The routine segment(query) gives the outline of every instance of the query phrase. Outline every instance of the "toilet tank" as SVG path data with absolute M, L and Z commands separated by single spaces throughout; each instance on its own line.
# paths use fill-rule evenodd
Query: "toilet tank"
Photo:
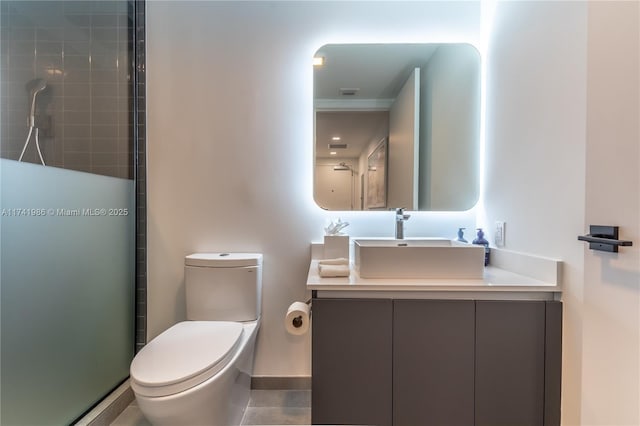
M 186 311 L 188 320 L 215 321 L 249 321 L 256 320 L 261 313 L 262 273 L 262 255 L 255 253 L 195 253 L 185 257 L 185 271 Z

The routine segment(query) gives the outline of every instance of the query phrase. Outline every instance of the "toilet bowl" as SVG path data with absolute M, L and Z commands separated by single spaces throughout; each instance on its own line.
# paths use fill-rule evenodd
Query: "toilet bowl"
M 189 320 L 177 323 L 153 339 L 135 356 L 130 369 L 130 382 L 140 410 L 153 425 L 189 426 L 204 425 L 239 425 L 248 403 L 256 337 L 260 325 L 261 255 L 257 254 L 197 254 L 188 256 L 185 263 L 185 279 L 187 295 L 187 316 Z
M 218 330 L 206 329 L 207 322 L 196 322 L 186 321 L 173 326 L 144 347 L 136 357 L 131 367 L 131 386 L 140 409 L 147 419 L 154 425 L 239 425 L 249 398 L 255 340 L 259 326 L 259 321 L 244 323 L 218 323 L 222 325 L 239 325 L 240 330 L 234 327 Z M 210 358 L 193 356 L 203 353 L 194 349 L 205 349 Z M 212 344 L 207 348 L 200 347 L 205 339 Z

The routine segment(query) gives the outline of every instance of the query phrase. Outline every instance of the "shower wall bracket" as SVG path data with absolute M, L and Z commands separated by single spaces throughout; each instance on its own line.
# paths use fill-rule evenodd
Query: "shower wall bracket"
M 45 114 L 36 114 L 33 118 L 33 124 L 34 128 L 40 129 L 41 134 L 45 137 L 54 137 L 53 132 L 52 119 L 51 115 Z
M 589 242 L 589 248 L 594 250 L 617 253 L 620 246 L 632 246 L 632 241 L 622 240 L 619 239 L 619 226 L 612 226 L 590 225 L 590 233 L 583 236 L 578 236 L 578 240 Z

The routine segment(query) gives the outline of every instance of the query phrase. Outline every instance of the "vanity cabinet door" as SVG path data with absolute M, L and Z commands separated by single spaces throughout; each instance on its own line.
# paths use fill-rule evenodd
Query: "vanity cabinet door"
M 560 426 L 561 416 L 561 386 L 562 364 L 562 302 L 556 301 L 547 301 L 545 304 L 546 309 L 545 352 L 545 390 L 544 413 L 544 426 Z
M 392 425 L 392 301 L 380 299 L 313 299 L 312 330 L 312 424 Z
M 476 301 L 476 370 L 475 393 L 475 426 L 512 426 L 543 425 L 545 389 L 545 301 Z
M 474 358 L 475 328 L 475 303 L 471 300 L 395 300 L 393 316 L 393 426 L 438 425 L 452 425 L 468 426 L 474 424 Z

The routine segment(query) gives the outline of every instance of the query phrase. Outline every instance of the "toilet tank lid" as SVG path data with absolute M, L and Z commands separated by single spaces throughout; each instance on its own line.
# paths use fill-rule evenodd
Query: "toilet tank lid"
M 185 257 L 185 265 L 188 266 L 211 267 L 235 267 L 260 266 L 262 262 L 262 254 L 256 253 L 194 253 Z

